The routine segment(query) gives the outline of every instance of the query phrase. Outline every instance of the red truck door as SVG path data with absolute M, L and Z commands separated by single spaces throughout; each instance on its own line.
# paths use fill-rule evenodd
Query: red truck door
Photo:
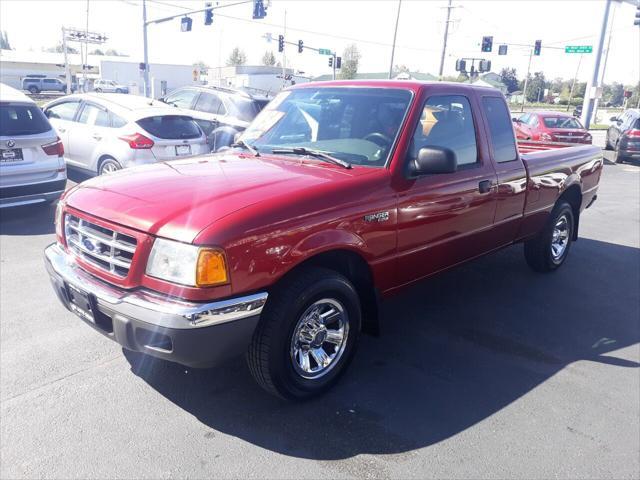
M 499 95 L 482 95 L 480 99 L 482 113 L 486 127 L 486 132 L 485 136 L 497 176 L 498 184 L 496 195 L 496 210 L 494 222 L 494 240 L 496 248 L 513 242 L 517 235 L 521 220 L 523 216 L 527 190 L 527 173 L 523 163 L 518 154 L 513 127 L 508 109 L 503 97 Z
M 398 284 L 404 284 L 418 279 L 490 250 L 494 245 L 490 238 L 496 206 L 495 194 L 496 174 L 483 138 L 484 132 L 476 98 L 467 96 L 462 89 L 459 93 L 428 96 L 423 102 L 420 118 L 416 125 L 408 155 L 412 159 L 423 146 L 438 146 L 450 148 L 457 154 L 458 170 L 453 173 L 427 175 L 412 179 L 404 177 L 398 193 Z

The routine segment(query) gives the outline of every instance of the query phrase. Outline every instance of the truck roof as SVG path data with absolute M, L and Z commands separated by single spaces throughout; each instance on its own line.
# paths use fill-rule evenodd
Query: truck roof
M 357 87 L 400 88 L 415 91 L 428 87 L 454 86 L 463 91 L 479 91 L 495 93 L 499 91 L 495 88 L 457 82 L 433 81 L 403 80 L 376 80 L 342 80 L 322 81 L 299 84 L 288 88 L 287 90 L 314 87 L 348 87 L 350 86 Z

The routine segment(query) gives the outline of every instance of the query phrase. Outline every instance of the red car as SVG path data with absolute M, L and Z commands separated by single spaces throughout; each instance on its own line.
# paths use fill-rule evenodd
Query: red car
M 359 333 L 378 331 L 379 301 L 421 279 L 516 242 L 523 242 L 526 261 L 535 271 L 550 272 L 562 266 L 577 235 L 580 215 L 595 200 L 603 162 L 601 149 L 594 146 L 516 142 L 507 105 L 499 90 L 462 84 L 397 81 L 344 81 L 301 84 L 282 92 L 269 103 L 230 148 L 212 155 L 143 166 L 93 178 L 67 191 L 56 209 L 57 242 L 45 249 L 46 266 L 60 301 L 94 329 L 129 349 L 188 366 L 201 367 L 218 364 L 231 356 L 245 353 L 254 378 L 269 392 L 290 399 L 308 398 L 329 388 L 346 368 L 355 351 Z M 500 292 L 485 292 L 501 303 Z M 556 278 L 549 288 L 558 288 L 563 279 Z
M 556 112 L 527 112 L 514 120 L 515 131 L 518 139 L 551 142 L 560 142 L 590 144 L 592 143 L 592 137 L 576 118 L 566 113 Z

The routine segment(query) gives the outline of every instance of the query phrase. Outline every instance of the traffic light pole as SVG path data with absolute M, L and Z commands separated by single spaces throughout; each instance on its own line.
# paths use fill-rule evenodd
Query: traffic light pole
M 592 76 L 590 81 L 584 98 L 581 119 L 582 123 L 587 130 L 590 126 L 595 100 L 595 91 L 599 84 L 599 77 L 600 65 L 607 27 L 610 9 L 612 0 L 607 0 L 606 2 L 600 34 L 594 60 L 594 66 Z
M 527 72 L 525 79 L 523 90 L 523 97 L 521 106 L 521 110 L 523 113 L 526 100 L 526 94 L 530 72 L 531 63 L 533 54 L 533 48 L 530 49 L 529 58 Z
M 152 20 L 147 20 L 146 5 L 146 0 L 143 0 L 143 28 L 144 68 L 144 77 L 145 87 L 144 85 L 145 96 L 150 97 L 150 81 L 148 55 L 148 35 L 147 30 L 149 25 L 154 24 L 162 23 L 176 18 L 183 17 L 211 10 L 215 10 L 253 2 L 255 0 L 245 0 L 213 7 L 207 5 L 205 8 L 187 11 L 179 14 L 173 15 Z

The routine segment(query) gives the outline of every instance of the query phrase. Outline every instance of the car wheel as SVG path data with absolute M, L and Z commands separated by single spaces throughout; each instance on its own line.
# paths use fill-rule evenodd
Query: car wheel
M 99 175 L 109 174 L 122 169 L 122 167 L 117 160 L 110 157 L 106 157 L 100 164 L 98 170 Z
M 34 86 L 30 86 L 29 88 L 28 86 L 28 90 L 31 94 L 35 94 L 39 93 L 39 89 L 38 88 Z
M 122 89 L 118 88 L 115 90 L 115 93 L 123 93 Z
M 623 164 L 625 159 L 624 158 L 624 157 L 620 151 L 620 147 L 619 142 L 618 142 L 615 148 L 614 153 L 614 162 L 618 164 Z
M 605 150 L 612 150 L 613 148 L 610 142 L 609 137 L 609 132 L 607 131 L 605 138 Z
M 102 91 L 102 89 L 101 88 L 97 88 L 93 90 L 97 93 L 101 93 Z
M 270 393 L 288 400 L 302 400 L 321 394 L 333 386 L 350 362 L 354 354 L 361 323 L 361 312 L 359 299 L 354 287 L 348 279 L 336 272 L 320 268 L 309 268 L 290 277 L 271 293 L 253 337 L 247 355 L 247 360 L 251 373 L 260 386 Z
M 524 247 L 525 258 L 528 264 L 534 271 L 541 272 L 549 272 L 554 271 L 562 265 L 567 258 L 573 239 L 573 235 L 575 227 L 575 221 L 572 207 L 569 203 L 562 201 L 556 205 L 542 231 L 535 237 L 525 242 Z

